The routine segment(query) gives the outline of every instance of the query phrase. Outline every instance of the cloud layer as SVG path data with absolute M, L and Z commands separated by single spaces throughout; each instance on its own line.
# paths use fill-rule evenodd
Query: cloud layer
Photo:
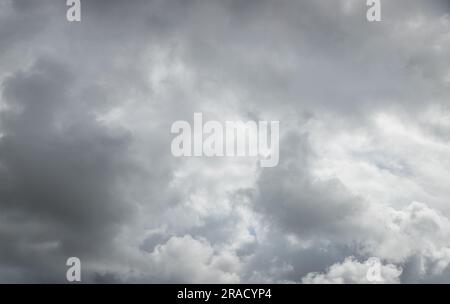
M 450 6 L 448 1 L 402 0 L 382 2 L 382 23 L 367 23 L 365 1 L 355 0 L 206 1 L 82 0 L 82 22 L 67 23 L 65 1 L 4 0 L 0 6 L 0 282 L 65 282 L 66 259 L 74 255 L 82 260 L 83 282 L 116 282 L 245 283 L 249 282 L 312 283 L 365 283 L 374 258 L 380 261 L 383 283 L 450 282 L 450 187 L 450 58 Z M 174 158 L 170 152 L 170 125 L 176 120 L 192 121 L 194 112 L 202 112 L 206 120 L 280 120 L 280 164 L 274 168 L 260 168 L 253 158 Z

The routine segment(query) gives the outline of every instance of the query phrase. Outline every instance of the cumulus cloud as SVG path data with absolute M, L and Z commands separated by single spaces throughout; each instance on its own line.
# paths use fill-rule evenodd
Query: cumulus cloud
M 0 5 L 0 251 L 0 282 L 65 282 L 66 258 L 77 255 L 82 261 L 84 282 L 247 282 L 364 283 L 373 258 L 379 259 L 384 283 L 448 282 L 450 257 L 449 158 L 450 36 L 449 1 L 402 0 L 382 2 L 383 23 L 367 23 L 365 1 L 354 0 L 280 1 L 143 1 L 82 0 L 82 22 L 67 23 L 65 1 L 4 0 Z M 253 158 L 174 158 L 170 152 L 170 125 L 176 120 L 192 121 L 194 112 L 202 112 L 205 120 L 280 120 L 280 161 L 278 167 L 261 169 Z
M 392 264 L 384 265 L 380 265 L 380 279 L 377 281 L 371 281 L 368 274 L 376 262 L 369 260 L 362 262 L 356 261 L 353 257 L 349 257 L 343 262 L 332 265 L 326 273 L 310 273 L 303 279 L 302 283 L 313 284 L 355 284 L 360 283 L 367 284 L 377 282 L 377 283 L 392 284 L 400 282 L 401 269 Z
M 183 237 L 173 237 L 164 244 L 158 245 L 149 256 L 149 262 L 154 265 L 156 271 L 153 275 L 159 280 L 172 282 L 197 283 L 239 283 L 240 262 L 238 257 L 232 252 L 228 252 L 224 251 L 216 252 L 206 240 L 196 240 L 189 236 Z

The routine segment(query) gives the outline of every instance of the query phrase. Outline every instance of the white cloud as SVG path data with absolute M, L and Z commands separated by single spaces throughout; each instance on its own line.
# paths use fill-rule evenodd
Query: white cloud
M 367 284 L 374 283 L 374 281 L 369 280 L 367 275 L 371 267 L 373 267 L 373 263 L 370 259 L 363 262 L 358 261 L 352 257 L 347 257 L 342 263 L 338 263 L 331 265 L 326 273 L 309 273 L 303 278 L 302 282 L 308 284 Z M 400 276 L 403 270 L 392 264 L 380 264 L 380 279 L 377 283 L 391 284 L 400 283 Z
M 157 281 L 201 283 L 240 283 L 239 273 L 241 265 L 238 257 L 231 252 L 222 251 L 218 253 L 206 240 L 198 240 L 194 239 L 190 236 L 172 237 L 164 244 L 157 246 L 149 256 L 148 259 L 152 266 L 151 274 Z

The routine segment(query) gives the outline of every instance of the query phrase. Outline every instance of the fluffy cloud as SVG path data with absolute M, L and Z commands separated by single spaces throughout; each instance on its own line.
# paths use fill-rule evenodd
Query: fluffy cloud
M 158 245 L 149 256 L 150 263 L 152 263 L 156 269 L 154 275 L 157 280 L 173 282 L 210 283 L 239 283 L 240 262 L 234 253 L 224 251 L 216 252 L 206 240 L 196 240 L 189 236 L 184 237 L 173 237 L 168 240 L 166 244 Z
M 368 277 L 368 274 L 376 262 L 369 260 L 361 263 L 351 257 L 344 260 L 344 262 L 335 264 L 330 267 L 327 273 L 310 273 L 303 279 L 302 283 L 313 284 L 351 284 L 360 283 L 367 284 L 375 282 L 370 280 L 370 274 Z M 391 284 L 400 282 L 400 275 L 402 271 L 393 264 L 379 266 L 380 277 L 378 283 Z

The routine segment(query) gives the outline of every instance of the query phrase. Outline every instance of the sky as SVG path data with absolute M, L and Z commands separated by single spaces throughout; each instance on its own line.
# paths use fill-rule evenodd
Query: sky
M 374 260 L 380 261 L 381 283 L 450 283 L 450 27 L 450 4 L 449 0 L 381 0 L 382 22 L 367 22 L 364 0 L 129 0 L 81 0 L 81 22 L 67 22 L 65 0 L 1 0 L 0 5 L 0 283 L 65 283 L 68 257 L 80 258 L 83 283 L 368 283 L 367 272 Z M 205 120 L 280 121 L 280 155 L 278 167 L 262 168 L 255 159 L 230 157 L 174 157 L 171 153 L 171 125 L 178 120 L 192 121 L 195 113 L 202 113 Z

